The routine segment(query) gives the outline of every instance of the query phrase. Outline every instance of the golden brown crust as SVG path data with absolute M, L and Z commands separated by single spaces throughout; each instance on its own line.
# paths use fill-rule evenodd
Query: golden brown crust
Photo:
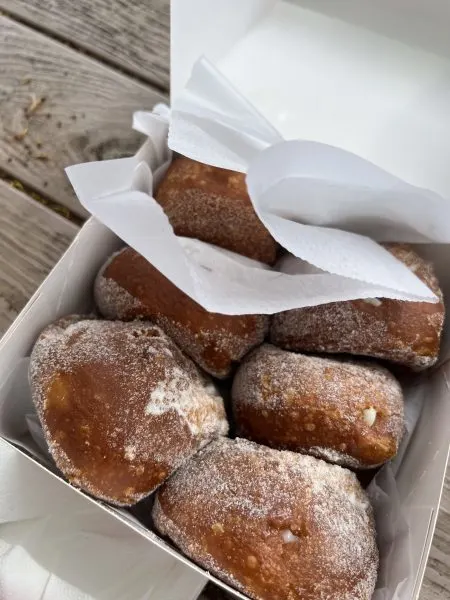
M 207 165 L 182 157 L 174 160 L 156 193 L 156 199 L 168 217 L 177 235 L 196 238 L 270 265 L 275 263 L 277 252 L 277 244 L 255 213 L 248 194 L 244 174 Z
M 306 453 L 345 466 L 355 468 L 370 468 L 382 464 L 396 455 L 404 430 L 404 411 L 402 390 L 396 379 L 384 368 L 373 363 L 359 363 L 347 360 L 330 359 L 293 353 L 266 344 L 252 352 L 240 366 L 235 377 L 232 390 L 233 408 L 237 430 L 241 436 L 272 447 Z
M 223 438 L 207 446 L 173 476 L 158 492 L 153 513 L 155 525 L 191 558 L 202 566 L 255 600 L 370 600 L 375 586 L 378 560 L 372 511 L 368 499 L 352 472 L 309 456 L 270 449 L 241 439 L 233 440 Z
M 437 361 L 445 312 L 442 294 L 431 264 L 424 260 L 407 244 L 384 244 L 387 249 L 414 272 L 440 299 L 438 303 L 411 302 L 388 299 L 373 299 L 338 302 L 311 307 L 286 311 L 275 315 L 272 321 L 270 339 L 273 344 L 289 350 L 328 353 L 345 353 L 382 358 L 418 370 L 430 367 Z
M 222 400 L 209 388 L 193 363 L 185 357 L 161 330 L 152 324 L 84 320 L 62 319 L 46 328 L 37 340 L 31 356 L 30 375 L 32 394 L 50 451 L 57 465 L 72 483 L 97 497 L 118 505 L 131 505 L 148 495 L 181 464 L 212 439 L 227 432 L 227 424 Z
M 95 296 L 97 305 L 102 315 L 108 318 L 127 320 L 138 318 L 150 319 L 163 329 L 177 344 L 189 356 L 208 373 L 220 378 L 228 376 L 231 372 L 234 362 L 238 361 L 251 349 L 262 342 L 268 329 L 269 318 L 264 315 L 245 315 L 231 316 L 208 312 L 168 280 L 144 258 L 131 248 L 125 248 L 109 260 L 99 273 L 95 286 Z

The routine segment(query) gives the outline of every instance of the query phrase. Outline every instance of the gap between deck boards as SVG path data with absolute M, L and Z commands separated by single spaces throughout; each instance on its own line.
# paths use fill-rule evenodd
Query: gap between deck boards
M 13 175 L 0 168 L 0 184 L 3 183 L 12 188 L 19 191 L 30 200 L 43 206 L 79 227 L 85 222 L 83 218 L 75 214 L 67 207 L 51 198 L 47 197 L 33 188 L 32 186 L 25 184 Z

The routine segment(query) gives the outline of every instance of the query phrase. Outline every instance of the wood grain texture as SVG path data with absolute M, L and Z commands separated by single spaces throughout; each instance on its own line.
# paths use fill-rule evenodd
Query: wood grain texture
M 4 333 L 39 285 L 66 249 L 78 231 L 77 226 L 30 199 L 24 194 L 10 187 L 0 179 L 0 336 Z
M 23 0 L 0 0 L 0 8 L 30 24 L 86 50 L 105 61 L 158 86 L 166 91 L 169 86 L 169 70 L 170 0 Z
M 423 584 L 420 596 L 420 600 L 448 600 L 450 597 L 450 467 L 449 467 L 444 487 L 439 516 Z
M 129 155 L 135 152 L 142 140 L 142 136 L 131 130 L 132 112 L 138 109 L 150 109 L 154 104 L 166 100 L 161 94 L 67 47 L 4 17 L 0 17 L 0 168 L 42 193 L 58 201 L 81 215 L 86 214 L 77 201 L 63 169 L 70 164 Z

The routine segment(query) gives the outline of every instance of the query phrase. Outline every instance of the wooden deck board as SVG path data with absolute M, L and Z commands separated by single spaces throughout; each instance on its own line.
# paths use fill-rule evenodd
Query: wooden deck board
M 27 0 L 0 0 L 0 9 L 46 32 L 81 48 L 105 61 L 141 78 L 167 91 L 169 85 L 169 39 L 170 31 L 169 14 L 170 0 L 164 0 L 42 0 L 31 2 Z
M 79 214 L 85 214 L 78 202 L 64 173 L 64 167 L 77 163 L 129 155 L 134 154 L 143 138 L 131 129 L 132 113 L 138 109 L 151 109 L 153 105 L 166 99 L 162 94 L 71 49 L 4 16 L 0 17 L 0 168 L 45 195 L 59 202 Z
M 78 227 L 31 199 L 23 193 L 12 188 L 0 180 L 0 335 L 3 334 L 68 246 L 78 231 Z

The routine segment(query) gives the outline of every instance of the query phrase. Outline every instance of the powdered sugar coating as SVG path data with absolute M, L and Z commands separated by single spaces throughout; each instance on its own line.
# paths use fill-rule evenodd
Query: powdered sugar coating
M 204 164 L 185 157 L 178 157 L 172 164 L 156 192 L 156 200 L 162 207 L 177 235 L 196 238 L 259 261 L 271 264 L 275 262 L 277 254 L 277 244 L 256 214 L 248 193 L 244 174 Z
M 205 386 L 199 387 L 199 381 L 195 380 L 182 369 L 176 366 L 170 368 L 152 390 L 145 411 L 146 415 L 162 415 L 174 410 L 186 424 L 193 436 L 202 438 L 206 426 L 208 440 L 211 432 L 215 429 L 215 423 L 210 421 L 210 413 L 202 407 L 204 395 L 213 395 L 221 405 L 221 400 L 214 386 Z M 199 419 L 199 411 L 204 411 L 204 415 Z M 226 434 L 227 430 L 225 428 L 222 433 Z M 201 400 L 199 396 L 199 390 L 201 390 Z
M 284 451 L 278 451 L 240 439 L 221 439 L 209 445 L 172 477 L 158 493 L 153 512 L 154 522 L 161 533 L 168 535 L 181 550 L 205 568 L 256 600 L 370 600 L 376 583 L 378 560 L 372 512 L 368 499 L 352 472 L 311 457 Z
M 207 390 L 203 376 L 189 359 L 185 357 L 160 328 L 148 323 L 126 323 L 74 318 L 50 325 L 40 336 L 33 350 L 30 366 L 30 378 L 33 397 L 49 448 L 57 465 L 72 482 L 95 496 L 119 505 L 130 505 L 148 495 L 176 468 L 212 439 L 227 432 L 228 428 L 222 400 L 209 385 Z M 159 395 L 156 409 L 152 410 L 152 394 L 155 389 L 166 390 Z
M 189 356 L 201 367 L 216 378 L 223 378 L 230 375 L 234 362 L 239 362 L 247 352 L 263 341 L 268 331 L 268 317 L 254 315 L 254 327 L 250 330 L 241 332 L 237 334 L 231 330 L 227 330 L 226 326 L 211 331 L 207 326 L 194 333 L 180 323 L 175 322 L 163 315 L 159 315 L 155 320 L 180 347 Z M 214 369 L 204 351 L 199 349 L 211 348 L 217 354 L 222 353 L 227 356 L 226 366 L 219 369 Z M 243 320 L 248 317 L 244 314 Z
M 122 248 L 112 254 L 101 267 L 96 277 L 94 284 L 94 296 L 97 307 L 102 316 L 108 319 L 120 319 L 129 320 L 124 317 L 132 313 L 136 319 L 142 318 L 144 308 L 140 301 L 117 283 L 115 280 L 105 276 L 105 272 L 118 256 L 127 249 Z
M 241 436 L 273 447 L 307 453 L 341 465 L 353 468 L 372 468 L 392 458 L 397 452 L 404 430 L 404 402 L 400 384 L 388 370 L 378 364 L 346 359 L 333 359 L 290 352 L 265 343 L 248 355 L 237 371 L 232 388 L 233 408 L 237 429 Z M 367 413 L 377 415 L 369 423 Z
M 104 277 L 103 272 L 115 255 L 114 255 L 102 269 L 96 280 L 95 294 L 97 306 L 102 316 L 109 319 L 123 318 L 128 314 L 133 313 L 136 319 L 141 318 L 144 309 L 140 301 L 120 286 L 113 279 Z
M 373 299 L 331 303 L 317 306 L 286 311 L 273 316 L 270 338 L 275 345 L 290 350 L 325 353 L 346 353 L 381 358 L 407 366 L 415 370 L 422 370 L 434 365 L 438 357 L 445 312 L 442 294 L 431 264 L 422 258 L 407 244 L 385 244 L 386 249 L 413 271 L 439 298 L 439 303 L 411 302 L 383 299 L 378 302 Z
M 149 319 L 162 328 L 188 356 L 209 373 L 219 378 L 227 377 L 231 373 L 234 362 L 238 361 L 251 349 L 263 341 L 268 329 L 269 319 L 264 315 L 224 315 L 208 312 L 181 291 L 133 249 L 125 248 L 112 256 L 102 268 L 97 276 L 94 288 L 96 303 L 102 315 L 107 318 L 124 320 L 137 319 Z
M 182 324 L 160 313 L 153 316 L 152 320 L 166 332 L 182 349 L 189 356 L 208 372 L 219 378 L 228 375 L 229 367 L 225 367 L 222 371 L 214 371 L 201 354 L 198 348 L 215 348 L 218 352 L 222 347 L 232 359 L 236 361 L 240 359 L 245 352 L 256 344 L 262 342 L 267 332 L 268 326 L 268 320 L 264 317 L 257 320 L 253 331 L 242 331 L 238 336 L 224 327 L 211 330 L 207 328 L 207 324 L 197 332 L 193 332 Z M 142 303 L 114 280 L 100 275 L 96 281 L 96 301 L 101 314 L 108 319 L 129 319 L 131 314 L 135 319 L 145 319 L 147 315 L 147 309 Z

